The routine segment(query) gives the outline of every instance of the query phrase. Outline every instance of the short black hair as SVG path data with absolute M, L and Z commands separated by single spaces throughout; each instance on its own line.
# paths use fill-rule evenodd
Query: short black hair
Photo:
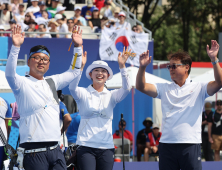
M 122 119 L 123 123 L 125 123 L 126 126 L 126 121 L 124 119 L 123 121 Z M 119 122 L 119 124 L 121 124 L 121 119 Z
M 40 49 L 46 50 L 49 54 L 50 56 L 50 50 L 49 52 L 48 48 L 43 45 L 39 45 L 35 46 L 30 49 L 30 53 L 29 54 L 33 52 L 35 52 L 39 50 Z M 31 57 L 31 56 L 30 55 L 30 57 Z

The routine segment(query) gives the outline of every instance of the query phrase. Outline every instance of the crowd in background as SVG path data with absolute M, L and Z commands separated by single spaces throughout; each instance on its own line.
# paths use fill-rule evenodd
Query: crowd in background
M 89 26 L 93 32 L 97 33 L 101 33 L 102 29 L 105 27 L 116 30 L 116 29 L 125 28 L 128 30 L 131 30 L 137 33 L 143 33 L 142 25 L 136 25 L 131 28 L 131 24 L 126 21 L 127 18 L 125 13 L 110 0 L 87 0 L 86 6 L 80 7 L 74 3 L 85 3 L 85 1 L 78 1 L 72 3 L 72 0 L 31 0 L 11 0 L 11 2 L 7 3 L 3 1 L 0 5 L 0 31 L 11 31 L 11 28 L 16 24 L 21 25 L 22 31 L 26 32 L 26 37 L 45 38 L 71 38 L 72 29 L 74 25 L 85 26 Z M 74 10 L 74 16 L 70 18 L 66 18 L 65 11 L 67 10 Z M 10 33 L 4 34 L 0 32 L 0 36 L 4 36 L 11 37 Z M 41 34 L 28 34 L 27 32 L 44 32 Z M 58 34 L 60 33 L 71 33 L 69 34 Z M 27 1 L 27 5 L 23 4 Z M 50 32 L 51 34 L 46 33 Z

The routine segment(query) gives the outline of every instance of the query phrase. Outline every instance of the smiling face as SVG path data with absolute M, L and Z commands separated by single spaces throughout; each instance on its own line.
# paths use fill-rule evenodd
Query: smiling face
M 170 62 L 169 66 L 170 65 L 171 66 L 176 65 L 176 67 L 175 69 L 171 68 L 169 69 L 170 73 L 171 79 L 176 82 L 179 81 L 185 77 L 189 77 L 188 76 L 189 65 L 177 65 L 178 64 L 182 64 L 180 60 L 175 60 L 171 59 Z
M 105 84 L 105 83 L 107 80 L 109 76 L 108 71 L 106 69 L 102 68 L 97 68 L 93 69 L 93 71 L 89 73 L 90 76 L 93 81 L 93 85 L 95 83 L 101 84 Z
M 28 65 L 30 68 L 30 75 L 34 77 L 37 77 L 42 76 L 48 71 L 50 62 L 46 63 L 48 64 L 43 63 L 43 59 L 42 61 L 41 59 L 38 63 L 35 58 L 32 57 L 36 57 L 38 56 L 42 59 L 44 58 L 49 59 L 50 59 L 46 54 L 42 53 L 36 53 L 34 54 L 30 57 L 28 61 Z

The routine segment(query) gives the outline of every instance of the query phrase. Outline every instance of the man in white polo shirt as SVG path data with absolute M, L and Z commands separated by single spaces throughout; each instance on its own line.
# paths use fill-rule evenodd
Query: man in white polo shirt
M 211 40 L 211 50 L 207 44 L 207 53 L 213 65 L 215 81 L 203 83 L 191 82 L 189 75 L 191 68 L 192 60 L 188 53 L 186 52 L 179 51 L 168 56 L 169 62 L 168 68 L 173 82 L 169 84 L 167 83 L 159 83 L 153 84 L 145 83 L 145 69 L 151 62 L 151 57 L 149 57 L 149 50 L 140 55 L 140 67 L 137 76 L 136 88 L 142 92 L 152 97 L 161 99 L 162 115 L 162 134 L 159 146 L 159 170 L 202 170 L 201 157 L 201 134 L 202 112 L 204 104 L 204 100 L 218 91 L 222 86 L 222 71 L 218 61 L 217 56 L 219 49 L 219 45 L 215 40 Z
M 20 139 L 20 143 L 19 147 L 25 149 L 25 155 L 23 165 L 20 160 L 20 166 L 27 170 L 63 170 L 67 169 L 66 166 L 64 157 L 58 144 L 61 135 L 60 126 L 60 118 L 59 102 L 56 90 L 59 90 L 67 86 L 70 82 L 74 80 L 81 67 L 82 53 L 82 47 L 77 45 L 74 49 L 74 54 L 70 68 L 64 73 L 55 75 L 45 78 L 44 75 L 49 68 L 50 60 L 51 59 L 49 50 L 45 46 L 41 45 L 35 46 L 31 48 L 29 55 L 28 65 L 30 69 L 29 75 L 24 76 L 19 76 L 16 72 L 17 60 L 20 48 L 24 41 L 24 33 L 21 33 L 21 26 L 17 25 L 12 29 L 12 40 L 13 44 L 9 55 L 5 71 L 7 80 L 15 96 L 18 107 L 18 111 L 20 115 L 20 125 L 19 129 Z M 82 41 L 80 29 L 75 26 L 73 31 L 72 40 L 74 42 L 81 42 L 76 44 L 82 44 Z

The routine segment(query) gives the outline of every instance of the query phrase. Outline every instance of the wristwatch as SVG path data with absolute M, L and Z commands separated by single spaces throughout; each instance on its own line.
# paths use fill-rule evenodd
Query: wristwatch
M 212 63 L 211 61 L 212 65 L 214 65 L 219 62 L 219 59 L 217 58 L 218 59 L 213 62 Z

